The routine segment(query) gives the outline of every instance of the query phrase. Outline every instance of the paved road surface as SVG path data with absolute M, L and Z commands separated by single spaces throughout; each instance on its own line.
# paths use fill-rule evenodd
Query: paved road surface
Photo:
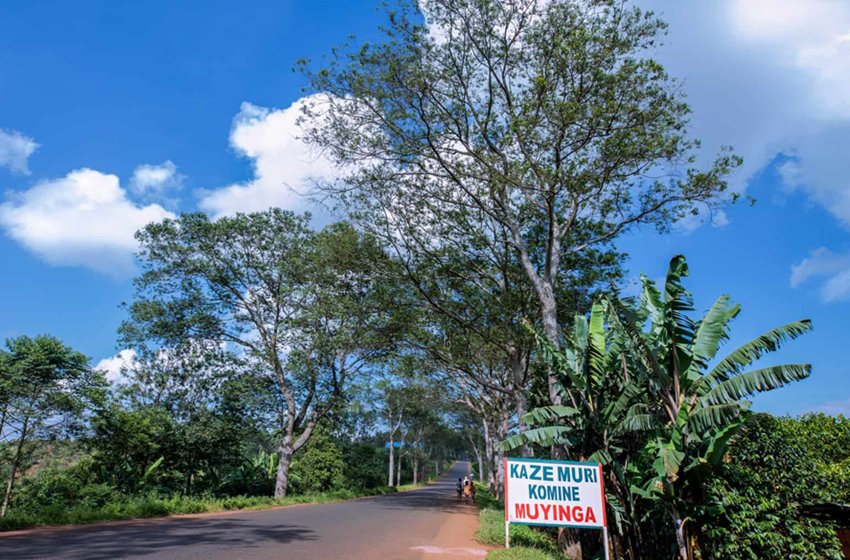
M 306 559 L 312 560 L 419 559 L 446 560 L 453 558 L 482 559 L 487 552 L 470 540 L 476 524 L 474 507 L 456 503 L 454 480 L 468 472 L 468 463 L 457 463 L 442 481 L 416 490 L 361 500 L 242 513 L 237 512 L 188 518 L 167 518 L 135 522 L 40 530 L 16 535 L 0 536 L 0 559 L 110 560 L 115 559 L 177 560 L 285 560 Z

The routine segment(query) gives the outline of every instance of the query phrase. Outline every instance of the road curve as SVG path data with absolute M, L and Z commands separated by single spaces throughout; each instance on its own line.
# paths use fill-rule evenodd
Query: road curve
M 0 559 L 31 560 L 38 559 L 84 560 L 142 559 L 149 560 L 285 560 L 295 559 L 322 560 L 411 559 L 483 558 L 486 552 L 472 544 L 471 533 L 475 525 L 475 507 L 456 503 L 454 484 L 458 478 L 468 472 L 469 463 L 456 463 L 442 481 L 415 490 L 360 500 L 248 512 L 234 512 L 194 517 L 177 517 L 65 528 L 48 528 L 7 536 L 0 535 Z

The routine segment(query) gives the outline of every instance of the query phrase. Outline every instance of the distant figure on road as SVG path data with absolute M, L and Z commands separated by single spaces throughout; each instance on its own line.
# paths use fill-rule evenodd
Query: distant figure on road
M 467 504 L 469 503 L 470 499 L 475 503 L 475 487 L 473 482 L 469 476 L 463 480 L 463 494 Z
M 456 485 L 457 495 L 458 502 L 460 502 L 462 498 L 463 494 L 463 479 L 458 477 L 458 481 Z

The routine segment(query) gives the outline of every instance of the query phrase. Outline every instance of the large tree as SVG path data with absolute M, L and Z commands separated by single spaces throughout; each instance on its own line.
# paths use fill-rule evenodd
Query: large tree
M 374 243 L 345 223 L 334 224 L 317 233 L 308 228 L 309 217 L 273 208 L 265 212 L 242 214 L 213 221 L 198 212 L 147 226 L 137 234 L 144 274 L 136 280 L 137 296 L 129 309 L 131 317 L 120 329 L 126 345 L 151 344 L 168 349 L 193 340 L 218 342 L 268 377 L 280 397 L 275 429 L 280 430 L 278 453 L 280 459 L 275 488 L 275 497 L 286 496 L 291 458 L 308 441 L 318 422 L 332 410 L 345 389 L 346 382 L 385 349 L 394 327 L 387 310 L 392 308 L 390 288 L 376 280 L 377 272 L 385 265 L 384 256 Z
M 414 244 L 432 246 L 452 242 L 440 235 L 441 223 L 482 215 L 503 227 L 535 294 L 545 334 L 557 348 L 559 344 L 557 285 L 566 273 L 561 265 L 564 258 L 608 241 L 635 226 L 650 225 L 666 231 L 676 220 L 727 202 L 725 177 L 740 160 L 724 150 L 713 163 L 700 171 L 693 166 L 698 143 L 686 137 L 689 110 L 679 85 L 650 56 L 664 34 L 665 24 L 654 15 L 612 0 L 428 0 L 425 18 L 415 2 L 402 1 L 388 16 L 382 43 L 352 43 L 337 49 L 316 69 L 306 60 L 299 63 L 310 83 L 303 124 L 305 138 L 349 171 L 337 182 L 320 186 L 397 238 L 410 237 Z M 562 402 L 551 373 L 548 388 L 553 404 Z M 540 236 L 544 240 L 539 252 L 532 247 Z
M 103 374 L 92 370 L 87 357 L 67 346 L 53 336 L 41 335 L 34 338 L 23 336 L 7 340 L 5 350 L 0 350 L 0 434 L 0 451 L 8 446 L 9 474 L 0 511 L 0 517 L 5 516 L 14 488 L 16 477 L 25 467 L 34 445 L 38 441 L 72 433 L 81 427 L 86 412 L 101 405 L 105 397 L 105 380 Z

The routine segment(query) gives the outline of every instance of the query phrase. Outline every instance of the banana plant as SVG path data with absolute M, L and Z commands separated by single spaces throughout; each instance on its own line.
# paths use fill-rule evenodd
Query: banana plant
M 641 451 L 653 466 L 642 483 L 633 487 L 631 492 L 647 499 L 660 501 L 669 514 L 676 533 L 679 560 L 692 560 L 696 535 L 687 525 L 690 508 L 702 499 L 704 484 L 724 458 L 729 442 L 742 428 L 749 417 L 749 397 L 809 377 L 811 370 L 810 364 L 788 364 L 749 369 L 752 364 L 766 354 L 778 350 L 784 343 L 810 331 L 812 327 L 810 320 L 796 321 L 776 328 L 743 345 L 722 359 L 716 359 L 720 346 L 727 340 L 730 323 L 741 311 L 728 295 L 720 295 L 701 319 L 694 321 L 688 314 L 694 311 L 692 295 L 682 286 L 681 279 L 690 275 L 685 258 L 679 254 L 671 260 L 662 294 L 646 276 L 642 276 L 642 291 L 637 309 L 630 309 L 620 301 L 612 302 L 618 312 L 616 329 L 626 333 L 640 368 L 644 371 L 655 407 L 649 407 L 643 420 L 646 427 L 656 426 L 656 434 Z
M 137 484 L 137 492 L 142 490 L 146 488 L 148 483 L 149 479 L 154 472 L 160 467 L 164 460 L 164 456 L 160 456 L 150 467 L 148 467 L 142 476 Z
M 684 256 L 678 255 L 671 260 L 662 293 L 646 276 L 642 276 L 642 291 L 636 304 L 613 299 L 596 303 L 588 319 L 578 315 L 561 351 L 532 330 L 541 356 L 558 375 L 565 405 L 537 408 L 523 418 L 532 428 L 508 439 L 501 445 L 506 451 L 524 444 L 565 445 L 573 458 L 602 463 L 612 515 L 626 546 L 638 548 L 635 500 L 642 498 L 660 503 L 669 515 L 675 531 L 679 560 L 692 559 L 696 536 L 686 523 L 692 506 L 702 499 L 704 486 L 724 457 L 730 441 L 743 427 L 750 415 L 748 397 L 807 377 L 812 370 L 810 364 L 790 364 L 751 369 L 751 365 L 766 354 L 777 350 L 785 343 L 811 331 L 811 322 L 805 319 L 780 326 L 738 348 L 724 358 L 717 358 L 720 347 L 728 338 L 729 324 L 741 311 L 728 295 L 720 296 L 701 319 L 692 320 L 693 298 L 680 281 L 690 274 Z
M 554 347 L 548 340 L 526 325 L 535 339 L 540 355 L 556 374 L 563 400 L 570 405 L 538 407 L 522 418 L 531 428 L 506 440 L 500 447 L 507 451 L 529 444 L 564 446 L 571 459 L 601 463 L 606 481 L 606 490 L 616 533 L 634 557 L 638 543 L 633 501 L 627 481 L 627 470 L 632 468 L 630 457 L 635 448 L 632 433 L 646 428 L 646 386 L 639 377 L 628 375 L 632 356 L 627 354 L 628 339 L 623 332 L 606 329 L 606 309 L 611 306 L 605 301 L 592 306 L 590 318 L 580 315 L 574 318 L 572 332 L 568 333 L 562 352 Z

